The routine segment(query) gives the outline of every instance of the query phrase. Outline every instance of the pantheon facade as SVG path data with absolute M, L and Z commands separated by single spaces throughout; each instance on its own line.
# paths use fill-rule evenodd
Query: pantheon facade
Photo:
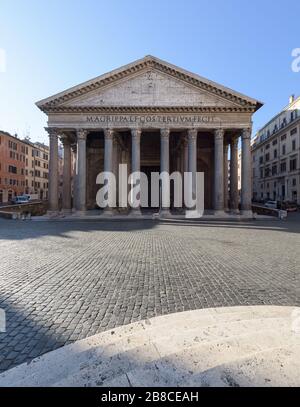
M 251 152 L 250 147 L 252 115 L 263 103 L 152 56 L 147 56 L 141 59 L 38 102 L 37 106 L 48 116 L 48 130 L 50 142 L 49 188 L 49 213 L 54 216 L 61 211 L 66 214 L 87 214 L 89 209 L 97 209 L 96 194 L 101 186 L 96 184 L 97 175 L 103 171 L 113 172 L 118 179 L 119 164 L 127 164 L 128 172 L 141 171 L 148 175 L 152 172 L 204 172 L 204 202 L 205 210 L 220 214 L 226 213 L 251 215 Z M 63 191 L 62 205 L 59 205 L 58 184 L 58 144 L 59 138 L 64 145 Z M 238 151 L 239 139 L 241 139 L 242 156 L 241 181 L 241 202 L 239 207 L 238 180 Z M 164 212 L 173 213 L 172 188 L 170 188 L 170 208 L 163 208 Z M 111 212 L 117 214 L 130 212 L 130 208 L 114 208 Z M 230 175 L 228 171 L 228 157 L 230 157 Z M 163 210 L 159 208 L 151 208 L 155 211 Z

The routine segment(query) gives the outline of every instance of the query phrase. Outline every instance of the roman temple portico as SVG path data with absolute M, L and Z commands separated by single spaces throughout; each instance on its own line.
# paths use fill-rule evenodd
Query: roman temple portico
M 205 209 L 221 215 L 226 211 L 239 214 L 238 181 L 238 143 L 240 139 L 242 150 L 242 178 L 241 213 L 251 214 L 251 155 L 250 146 L 252 114 L 261 106 L 260 102 L 151 56 L 144 58 L 37 103 L 38 107 L 48 115 L 48 130 L 50 143 L 49 192 L 49 213 L 56 215 L 60 209 L 65 213 L 75 213 L 84 214 L 87 210 L 96 208 L 96 195 L 101 186 L 96 183 L 97 176 L 101 171 L 113 172 L 116 177 L 117 189 L 123 185 L 119 177 L 119 164 L 127 164 L 128 174 L 139 170 L 148 175 L 152 172 L 204 172 Z M 159 210 L 162 215 L 167 216 L 174 211 L 174 192 L 171 184 L 161 191 Z M 64 164 L 62 209 L 58 206 L 58 144 L 59 138 L 64 145 Z M 113 214 L 130 212 L 117 200 L 117 208 L 107 207 L 105 213 Z M 143 208 L 137 207 L 129 210 L 138 216 Z M 72 154 L 76 163 L 76 168 L 72 169 Z M 230 161 L 230 174 L 228 174 L 228 157 Z

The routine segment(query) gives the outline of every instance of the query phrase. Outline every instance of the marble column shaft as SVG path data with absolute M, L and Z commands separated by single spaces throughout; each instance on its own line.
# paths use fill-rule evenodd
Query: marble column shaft
M 241 173 L 241 211 L 246 212 L 251 211 L 251 190 L 252 190 L 251 186 L 252 182 L 251 171 L 251 142 L 250 144 L 251 136 L 251 129 L 243 129 L 242 136 L 242 155 L 241 166 L 242 164 Z
M 230 208 L 233 213 L 237 213 L 238 211 L 239 196 L 238 195 L 238 137 L 234 137 L 231 139 L 230 146 Z
M 70 141 L 67 136 L 63 136 L 65 137 L 62 137 L 62 141 L 64 149 L 64 153 L 63 176 L 63 186 L 62 207 L 63 211 L 68 212 L 72 211 L 71 210 L 71 145 Z
M 132 173 L 136 172 L 140 172 L 140 151 L 141 133 L 141 129 L 132 129 L 131 132 L 132 147 L 131 166 L 131 171 Z M 140 193 L 137 195 L 137 199 L 139 199 L 139 204 L 138 206 L 131 209 L 131 212 L 136 215 L 140 215 L 140 206 L 141 190 Z M 139 176 L 136 180 L 135 185 L 140 185 L 140 178 Z
M 224 129 L 216 129 L 215 132 L 214 139 L 215 143 L 214 148 L 214 209 L 219 212 L 220 211 L 224 211 L 224 152 L 223 148 L 224 142 Z
M 191 186 L 192 190 L 192 199 L 195 200 L 196 198 L 196 183 L 197 161 L 197 130 L 195 129 L 189 129 L 188 132 L 188 172 L 192 174 L 192 182 Z M 193 208 L 188 208 L 191 209 L 195 209 Z
M 86 211 L 86 157 L 86 146 L 87 130 L 81 129 L 77 131 L 77 190 L 78 194 L 77 203 L 77 210 L 81 212 Z
M 224 145 L 224 157 L 223 161 L 224 167 L 224 210 L 228 210 L 229 191 L 228 186 L 229 175 L 228 172 L 228 145 L 226 142 Z
M 169 154 L 170 156 L 169 149 L 169 143 L 170 129 L 161 129 L 160 134 L 160 173 L 166 173 L 170 175 L 170 163 Z M 162 201 L 161 206 L 161 211 L 168 213 L 170 206 L 170 184 L 169 179 L 165 178 L 164 177 L 164 181 L 161 181 L 161 197 Z
M 58 211 L 58 134 L 56 129 L 49 128 L 45 130 L 47 130 L 49 134 L 50 151 L 49 170 L 49 212 L 54 212 L 54 213 Z

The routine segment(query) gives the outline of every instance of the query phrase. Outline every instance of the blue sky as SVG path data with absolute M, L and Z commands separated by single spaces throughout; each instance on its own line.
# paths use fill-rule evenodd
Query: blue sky
M 0 73 L 0 129 L 18 133 L 20 138 L 29 132 L 32 140 L 48 141 L 44 129 L 47 117 L 34 106 L 36 101 L 149 54 L 153 55 L 264 102 L 264 107 L 254 115 L 254 131 L 260 127 L 286 104 L 290 94 L 300 95 L 300 74 L 292 71 L 292 49 L 300 47 L 299 17 L 300 13 L 300 0 L 275 1 L 267 0 L 242 1 L 238 0 L 106 0 L 59 0 L 0 0 L 0 48 L 6 52 L 6 71 Z

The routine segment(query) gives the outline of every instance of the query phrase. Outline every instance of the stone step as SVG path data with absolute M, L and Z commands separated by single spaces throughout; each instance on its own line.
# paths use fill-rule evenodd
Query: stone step
M 170 386 L 177 387 L 181 386 L 204 387 L 208 387 L 212 386 L 223 387 L 258 386 L 300 386 L 299 370 L 300 368 L 299 357 L 295 362 L 295 356 L 300 353 L 300 345 L 279 348 L 272 348 L 246 355 L 243 357 L 237 357 L 229 362 L 215 365 L 203 371 L 194 369 L 192 370 L 188 369 L 184 366 L 177 366 L 170 358 L 167 362 L 163 359 L 148 366 L 144 369 L 137 369 L 129 372 L 125 375 L 131 386 Z
M 74 374 L 85 374 L 93 364 L 99 370 L 102 363 L 102 377 L 98 382 L 112 380 L 128 371 L 182 350 L 199 345 L 217 341 L 221 341 L 239 336 L 255 334 L 259 331 L 263 332 L 270 344 L 272 338 L 277 338 L 280 332 L 285 332 L 283 339 L 288 340 L 288 332 L 291 328 L 291 313 L 296 308 L 288 307 L 233 307 L 222 309 L 208 309 L 185 312 L 158 317 L 121 327 L 96 335 L 37 358 L 29 364 L 23 364 L 0 375 L 0 386 L 21 385 L 44 386 L 62 382 Z M 272 347 L 279 342 L 274 339 Z M 111 374 L 107 374 L 106 369 L 110 369 Z M 122 377 L 126 381 L 128 377 Z M 275 332 L 271 331 L 276 327 Z M 120 368 L 122 362 L 124 366 Z
M 79 370 L 54 383 L 53 386 L 82 386 L 83 382 L 87 386 L 127 386 L 131 384 L 135 386 L 156 386 L 161 380 L 164 385 L 177 385 L 182 379 L 187 382 L 201 373 L 215 368 L 220 365 L 233 363 L 246 357 L 251 359 L 255 355 L 271 349 L 277 350 L 282 344 L 287 345 L 291 348 L 298 344 L 288 332 L 281 332 L 279 336 L 277 330 L 269 330 L 227 338 L 183 348 L 176 353 L 171 353 L 162 357 L 153 349 L 142 347 L 137 347 L 119 354 L 100 360 L 94 360 L 94 362 L 84 366 Z

